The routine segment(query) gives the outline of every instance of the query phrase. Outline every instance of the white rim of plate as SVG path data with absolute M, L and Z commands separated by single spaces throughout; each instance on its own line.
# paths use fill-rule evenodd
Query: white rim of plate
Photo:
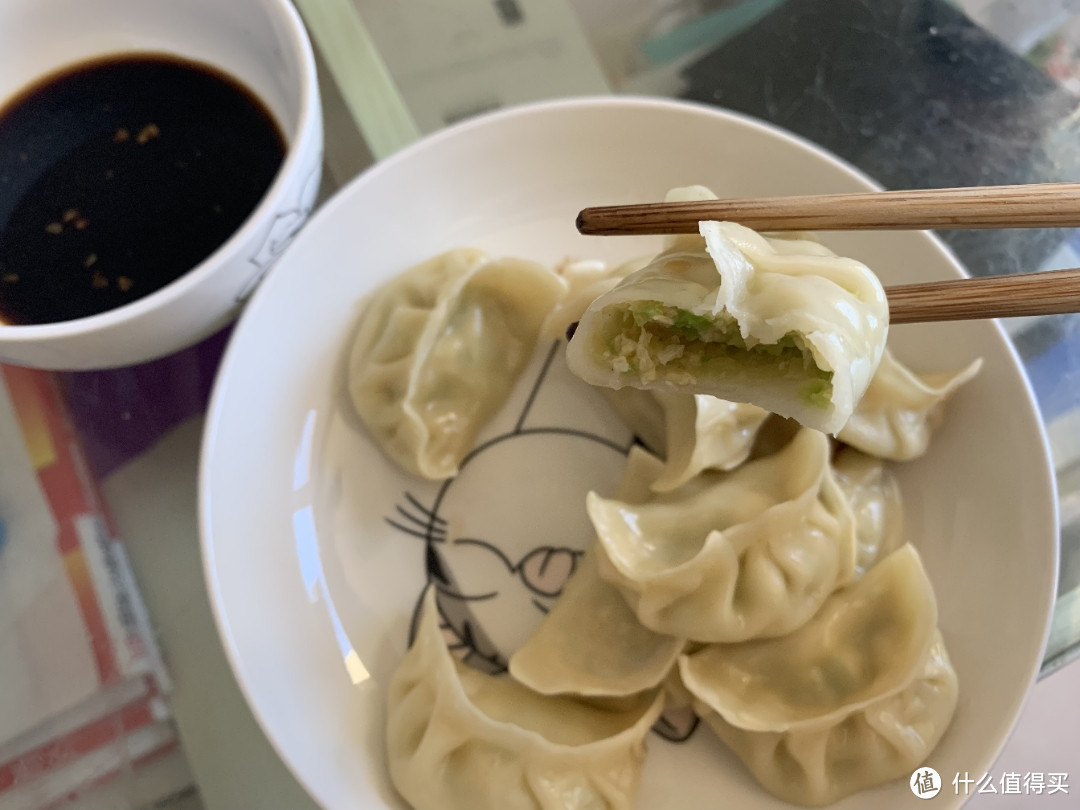
M 346 184 L 307 222 L 288 251 L 295 250 L 314 220 L 332 216 L 337 209 L 348 204 L 356 188 L 421 152 L 437 147 L 442 141 L 466 136 L 471 130 L 492 125 L 502 120 L 578 108 L 639 108 L 697 114 L 729 120 L 779 138 L 811 152 L 878 191 L 884 188 L 864 172 L 809 140 L 757 118 L 722 108 L 695 102 L 635 96 L 586 96 L 517 105 L 462 121 L 426 136 L 361 173 Z M 224 404 L 225 380 L 237 356 L 236 337 L 253 325 L 272 294 L 274 282 L 285 262 L 278 261 L 256 290 L 240 318 L 221 361 L 210 398 L 200 453 L 198 489 L 199 525 L 203 570 L 213 617 L 233 675 L 250 711 L 279 759 L 317 805 L 328 810 L 337 810 L 292 762 L 270 730 L 262 707 L 254 700 L 240 667 L 240 652 L 224 610 L 220 580 L 214 563 L 211 498 L 209 480 L 216 434 Z M 1020 375 L 1030 409 L 1037 417 L 1043 460 L 1044 485 L 1051 496 L 1051 520 L 1054 537 L 1060 539 L 1059 497 L 1047 430 L 1027 374 Z M 990 763 L 996 762 L 1014 730 L 1030 698 L 1043 664 L 1041 656 L 1030 672 L 1023 698 L 1008 731 L 993 753 Z M 1049 590 L 1039 647 L 1045 651 L 1056 601 L 1056 589 Z M 962 275 L 969 275 L 950 248 L 934 232 L 924 232 Z M 999 321 L 992 324 L 1000 332 L 1011 359 L 1023 371 L 1024 363 Z M 1056 583 L 1059 575 L 1060 551 L 1057 546 L 1052 556 L 1052 580 Z

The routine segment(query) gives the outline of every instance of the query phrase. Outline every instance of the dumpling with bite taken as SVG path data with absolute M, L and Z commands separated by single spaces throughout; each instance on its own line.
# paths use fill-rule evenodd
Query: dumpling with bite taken
M 888 331 L 888 307 L 883 287 L 871 270 L 854 259 L 841 257 L 811 239 L 767 237 L 733 222 L 700 222 L 700 238 L 673 239 L 653 261 L 595 300 L 582 317 L 566 352 L 570 369 L 588 383 L 617 389 L 627 387 L 704 394 L 755 405 L 833 435 L 842 428 L 869 385 L 883 353 Z

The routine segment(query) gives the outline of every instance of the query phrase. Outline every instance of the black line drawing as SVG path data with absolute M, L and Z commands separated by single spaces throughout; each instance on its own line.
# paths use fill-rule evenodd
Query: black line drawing
M 277 259 L 292 242 L 311 213 L 318 189 L 318 181 L 321 176 L 322 156 L 320 151 L 301 187 L 296 205 L 277 214 L 265 238 L 256 251 L 247 261 L 255 267 L 255 272 L 237 295 L 235 301 L 238 304 L 246 300 L 267 274 Z
M 404 535 L 425 542 L 425 582 L 414 608 L 408 639 L 410 646 L 417 630 L 423 593 L 430 584 L 435 587 L 442 629 L 451 652 L 464 663 L 491 674 L 504 674 L 507 668 L 506 644 L 493 627 L 486 627 L 478 614 L 520 614 L 536 623 L 548 612 L 579 563 L 582 551 L 557 542 L 527 547 L 514 546 L 512 539 L 504 536 L 455 536 L 453 524 L 446 516 L 449 505 L 459 493 L 462 477 L 478 464 L 528 462 L 528 448 L 518 443 L 556 438 L 565 441 L 572 462 L 599 452 L 609 452 L 625 457 L 632 445 L 621 445 L 605 437 L 572 428 L 524 426 L 563 340 L 552 343 L 512 430 L 481 443 L 464 457 L 457 476 L 442 483 L 429 506 L 409 492 L 403 492 L 403 502 L 395 505 L 383 520 Z M 653 729 L 667 741 L 682 742 L 690 738 L 698 723 L 691 711 L 665 712 Z M 564 504 L 548 504 L 547 509 L 559 509 Z M 523 522 L 532 517 L 523 513 Z
M 669 742 L 680 743 L 687 741 L 697 729 L 700 719 L 695 715 L 690 707 L 683 707 L 672 709 L 668 709 L 659 717 L 652 730 L 661 737 Z

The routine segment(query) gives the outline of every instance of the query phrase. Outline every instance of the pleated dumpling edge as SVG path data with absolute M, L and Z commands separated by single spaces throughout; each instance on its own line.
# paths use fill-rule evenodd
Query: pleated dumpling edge
M 662 463 L 638 448 L 631 453 L 621 490 L 613 500 L 590 493 L 585 504 L 599 539 L 598 563 L 601 576 L 622 593 L 643 625 L 656 632 L 702 642 L 735 642 L 760 637 L 784 635 L 808 621 L 828 596 L 854 577 L 856 546 L 854 520 L 850 506 L 836 483 L 829 462 L 829 438 L 816 431 L 802 428 L 788 445 L 775 454 L 750 462 L 730 472 L 704 472 L 673 492 L 653 493 L 648 486 L 662 470 Z
M 843 427 L 871 380 L 884 350 L 888 332 L 888 307 L 882 285 L 870 269 L 854 259 L 837 256 L 817 241 L 763 236 L 732 222 L 700 222 L 700 236 L 675 239 L 648 265 L 593 301 L 582 317 L 566 351 L 570 370 L 588 383 L 617 389 L 629 387 L 711 395 L 731 401 L 752 404 L 832 435 Z
M 403 272 L 373 292 L 364 305 L 349 356 L 347 387 L 352 406 L 383 453 L 406 471 L 434 481 L 453 477 L 478 432 L 503 404 L 534 350 L 545 317 L 566 292 L 566 284 L 547 268 L 534 262 L 510 258 L 492 259 L 478 249 L 460 248 L 436 256 Z
M 508 677 L 491 676 L 468 667 L 452 658 L 443 636 L 433 587 L 425 594 L 417 636 L 389 684 L 386 738 L 390 776 L 399 793 L 417 810 L 544 810 L 554 806 L 570 810 L 631 810 L 646 752 L 645 736 L 663 708 L 663 692 L 643 695 L 627 709 L 609 711 L 566 698 L 537 695 Z

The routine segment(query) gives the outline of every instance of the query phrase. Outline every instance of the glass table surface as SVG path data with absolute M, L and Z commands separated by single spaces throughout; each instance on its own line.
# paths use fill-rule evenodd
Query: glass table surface
M 1080 16 L 1055 3 L 970 2 L 963 7 L 943 0 L 756 0 L 745 2 L 576 1 L 613 91 L 666 95 L 736 110 L 777 124 L 820 144 L 854 164 L 889 189 L 1080 180 L 1080 44 Z M 124 543 L 175 685 L 168 700 L 196 780 L 213 807 L 309 807 L 310 801 L 290 777 L 259 787 L 265 767 L 283 768 L 256 728 L 224 660 L 209 613 L 198 555 L 195 490 L 201 420 L 229 329 L 184 352 L 136 367 L 52 375 Z M 1044 676 L 1080 654 L 1080 314 L 1003 321 L 1025 364 L 1050 438 L 1060 495 L 1061 563 L 1056 607 L 1043 667 Z M 298 0 L 318 47 L 326 120 L 325 199 L 357 173 L 419 135 L 406 100 L 394 89 L 374 43 L 327 35 L 359 24 L 351 0 Z M 943 232 L 942 236 L 973 276 L 1080 266 L 1080 232 L 1067 230 Z M 596 39 L 609 10 L 621 2 L 655 7 L 621 47 Z M 226 775 L 219 773 L 223 756 L 230 757 Z

